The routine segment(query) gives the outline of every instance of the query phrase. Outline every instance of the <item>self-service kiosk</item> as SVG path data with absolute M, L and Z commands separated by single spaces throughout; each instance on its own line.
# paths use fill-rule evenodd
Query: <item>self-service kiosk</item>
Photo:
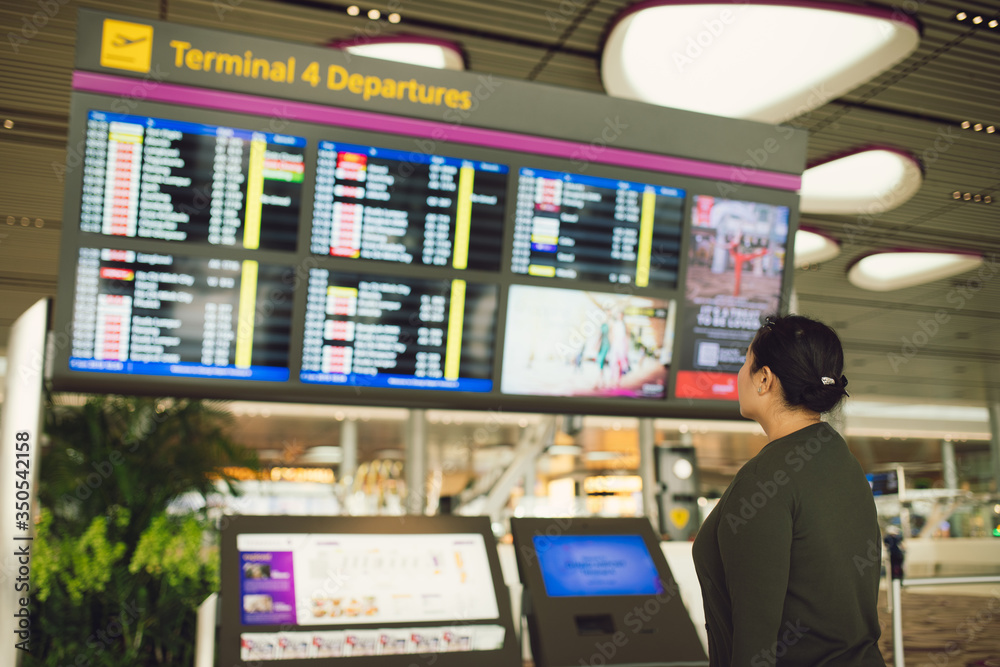
M 228 516 L 221 534 L 221 614 L 218 664 L 235 667 L 270 663 L 293 666 L 424 667 L 521 667 L 521 652 L 514 633 L 507 589 L 503 582 L 490 521 L 485 517 L 332 517 Z
M 524 587 L 522 610 L 527 619 L 531 648 L 536 667 L 578 667 L 582 665 L 656 666 L 708 665 L 708 660 L 649 521 L 645 518 L 514 518 L 511 523 L 519 573 Z

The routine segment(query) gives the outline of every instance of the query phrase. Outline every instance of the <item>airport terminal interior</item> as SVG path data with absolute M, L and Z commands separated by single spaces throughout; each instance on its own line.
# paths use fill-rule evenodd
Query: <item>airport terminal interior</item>
M 479 619 L 500 619 L 463 635 L 456 620 L 439 639 L 494 654 L 498 667 L 512 654 L 538 665 L 600 664 L 587 652 L 565 663 L 531 633 L 545 633 L 537 615 L 520 619 L 530 563 L 521 562 L 516 524 L 536 519 L 633 521 L 646 516 L 659 547 L 652 559 L 679 582 L 693 656 L 708 644 L 689 544 L 738 471 L 769 442 L 761 426 L 738 415 L 735 374 L 763 315 L 779 310 L 827 322 L 843 340 L 849 399 L 829 416 L 868 476 L 883 533 L 903 536 L 907 578 L 952 581 L 897 590 L 895 615 L 887 554 L 879 608 L 882 654 L 897 664 L 1000 666 L 1000 167 L 1000 9 L 988 0 L 680 3 L 615 0 L 0 0 L 0 371 L 6 438 L 23 385 L 15 322 L 42 299 L 49 332 L 43 419 L 99 405 L 110 414 L 180 415 L 189 396 L 224 414 L 226 438 L 253 455 L 217 471 L 236 481 L 170 498 L 170 513 L 262 518 L 222 532 L 222 553 L 280 550 L 254 533 L 330 534 L 322 518 L 430 516 L 455 520 L 460 532 L 499 546 L 499 566 L 469 548 L 460 576 L 503 589 Z M 146 148 L 213 134 L 262 118 L 229 188 L 258 205 L 256 241 L 222 203 L 201 237 L 168 236 L 174 208 L 140 234 L 99 208 L 97 131 L 124 145 L 146 125 Z M 232 344 L 223 341 L 224 318 L 244 318 L 247 290 L 211 310 L 213 343 L 200 339 L 184 377 L 166 377 L 186 353 L 162 356 L 167 334 L 136 338 L 154 329 L 183 337 L 189 311 L 148 306 L 189 273 L 216 291 L 250 277 L 277 295 L 249 335 L 232 326 Z M 222 590 L 240 576 L 244 607 L 222 600 L 208 623 L 223 660 L 292 659 L 298 664 L 344 664 L 289 649 L 276 627 L 287 622 L 269 596 L 247 594 L 249 578 L 267 578 L 266 569 L 228 573 L 223 559 Z M 611 254 L 588 263 L 559 200 L 597 218 L 600 196 L 616 197 Z M 138 67 L 108 61 L 106 49 L 134 47 L 147 33 L 109 46 L 108 20 L 176 36 Z M 438 193 L 410 206 L 424 217 L 425 235 L 404 233 L 389 197 L 415 166 Z M 371 232 L 333 239 L 350 219 L 351 185 L 366 163 Z M 388 339 L 393 326 L 355 316 L 375 307 L 441 323 Z M 418 340 L 412 376 L 384 374 L 377 360 Z M 266 217 L 289 203 L 305 223 L 283 238 Z M 136 280 L 132 316 L 107 324 L 128 305 L 106 283 Z M 297 263 L 296 291 L 266 264 Z M 36 440 L 35 467 L 57 448 L 53 435 Z M 340 601 L 314 598 L 315 616 L 340 614 Z M 151 278 L 172 251 L 180 278 Z M 857 42 L 869 48 L 831 65 L 840 44 Z M 417 80 L 439 85 L 437 101 L 418 101 Z M 332 53 L 330 71 L 310 74 L 306 60 Z M 150 162 L 169 182 L 172 147 Z M 225 49 L 240 53 L 226 66 L 245 75 L 232 84 L 221 65 Z M 129 341 L 133 356 L 109 356 L 109 339 Z M 142 282 L 160 286 L 145 295 L 149 317 L 138 317 Z M 755 101 L 759 90 L 787 90 L 786 99 Z M 359 592 L 354 616 L 379 613 Z M 274 641 L 273 654 L 248 654 L 248 644 Z M 427 639 L 397 653 L 435 653 Z M 96 327 L 106 346 L 77 342 Z M 323 555 L 323 540 L 295 548 Z M 571 340 L 555 354 L 544 338 Z M 899 613 L 903 650 L 892 641 Z

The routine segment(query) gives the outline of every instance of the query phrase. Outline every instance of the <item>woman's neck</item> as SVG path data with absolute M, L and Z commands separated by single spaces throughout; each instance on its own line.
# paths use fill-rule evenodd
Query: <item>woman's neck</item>
M 808 426 L 822 422 L 819 413 L 808 411 L 783 411 L 767 419 L 763 419 L 758 422 L 763 429 L 768 439 L 768 443 L 788 435 Z

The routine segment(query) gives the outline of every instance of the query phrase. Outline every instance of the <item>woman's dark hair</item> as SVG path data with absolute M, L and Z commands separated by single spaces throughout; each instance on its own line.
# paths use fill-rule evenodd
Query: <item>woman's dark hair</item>
M 803 407 L 819 413 L 827 412 L 839 404 L 846 393 L 847 378 L 843 376 L 843 351 L 841 341 L 834 330 L 821 322 L 797 315 L 766 317 L 750 346 L 753 356 L 752 372 L 767 365 L 780 381 L 786 404 L 790 407 Z

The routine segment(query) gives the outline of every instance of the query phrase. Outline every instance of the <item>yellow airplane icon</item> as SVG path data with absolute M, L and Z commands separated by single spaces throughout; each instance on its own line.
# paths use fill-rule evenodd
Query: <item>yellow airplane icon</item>
M 127 46 L 144 41 L 146 38 L 146 36 L 139 37 L 134 39 L 130 39 L 120 34 L 112 41 L 113 46 L 118 47 L 123 47 Z

